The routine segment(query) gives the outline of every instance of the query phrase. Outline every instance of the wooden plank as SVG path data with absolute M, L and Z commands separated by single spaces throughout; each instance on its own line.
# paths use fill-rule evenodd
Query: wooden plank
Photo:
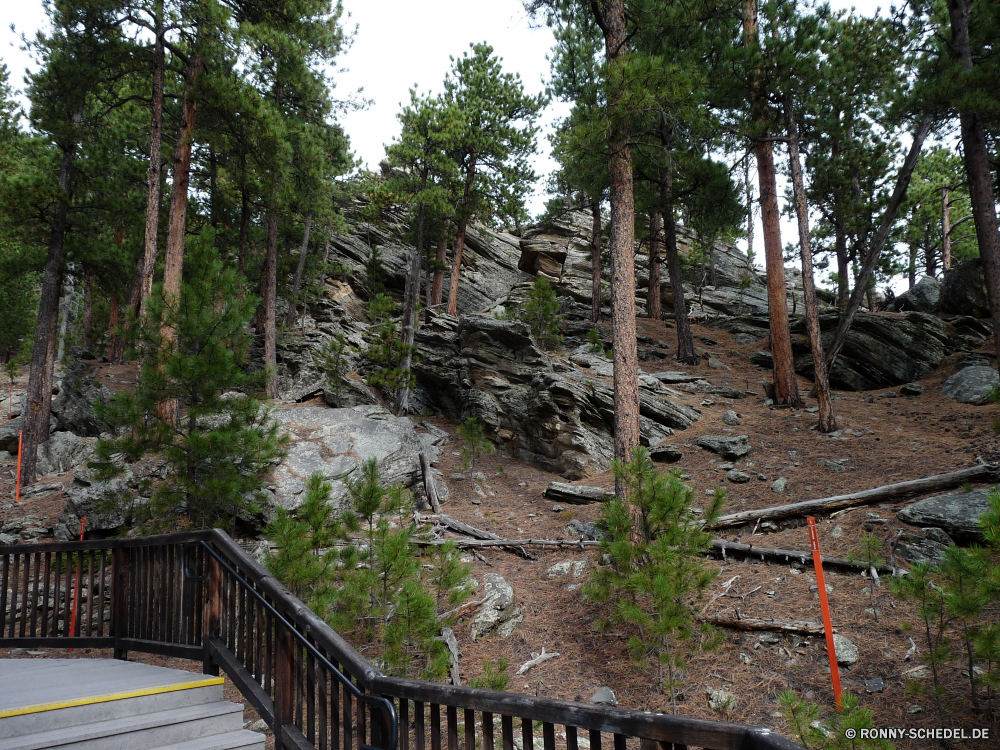
M 10 569 L 13 563 L 11 555 L 4 553 L 0 555 L 0 639 L 6 635 L 6 617 L 8 601 L 8 590 L 10 579 Z
M 555 750 L 555 740 L 554 725 L 546 721 L 543 725 L 543 740 L 544 750 Z
M 522 748 L 525 750 L 533 750 L 534 746 L 533 737 L 533 723 L 530 717 L 522 717 L 521 721 L 522 721 L 521 731 L 522 735 Z
M 802 564 L 812 566 L 814 563 L 811 551 L 804 551 L 764 547 L 733 542 L 720 539 L 712 539 L 709 554 L 726 558 L 730 553 L 739 557 L 758 558 L 762 561 L 770 560 L 785 564 L 795 559 Z M 834 567 L 858 573 L 868 570 L 870 566 L 864 563 L 845 559 L 823 556 L 822 562 L 824 567 Z M 880 564 L 877 568 L 879 573 L 892 574 L 892 567 Z
M 315 750 L 313 744 L 309 742 L 298 727 L 293 724 L 286 724 L 281 727 L 281 750 Z
M 181 644 L 176 644 L 132 638 L 115 640 L 116 645 L 127 650 L 177 657 L 199 662 L 203 662 L 204 652 L 203 647 Z
M 475 711 L 471 709 L 465 709 L 464 713 L 465 733 L 465 750 L 477 750 L 476 745 L 475 720 Z
M 220 638 L 210 638 L 207 647 L 213 660 L 218 663 L 240 691 L 243 697 L 248 700 L 268 726 L 274 728 L 274 703 L 270 695 L 261 686 L 251 679 L 246 671 Z
M 448 706 L 446 710 L 447 722 L 447 740 L 448 750 L 458 750 L 458 733 L 457 710 L 455 706 Z
M 25 555 L 19 582 L 22 589 L 19 599 L 21 614 L 19 619 L 18 630 L 20 637 L 26 637 L 26 625 L 28 608 L 28 596 L 30 573 L 30 553 Z
M 28 636 L 22 637 L 17 636 L 0 638 L 0 648 L 65 648 L 69 647 L 76 648 L 95 648 L 106 649 L 113 648 L 116 644 L 115 639 L 108 637 L 96 637 L 68 639 L 62 636 Z
M 36 631 L 38 620 L 38 600 L 41 569 L 41 557 L 42 553 L 36 553 L 32 555 L 33 561 L 33 572 L 30 611 L 30 622 L 28 631 L 32 636 L 36 635 Z M 91 635 L 88 631 L 87 635 Z
M 493 714 L 489 712 L 482 712 L 482 726 L 483 750 L 494 750 L 495 741 L 494 740 L 494 735 Z
M 275 738 L 280 738 L 281 734 L 277 729 L 293 722 L 295 707 L 294 643 L 292 635 L 289 631 L 280 627 L 277 636 L 277 656 L 275 680 L 274 715 Z M 236 658 L 242 672 L 246 672 L 243 660 L 237 653 Z M 282 746 L 281 750 L 285 749 L 282 741 Z
M 398 711 L 399 732 L 398 736 L 399 750 L 409 750 L 409 719 L 408 715 L 409 709 L 409 701 L 400 698 L 397 711 Z
M 414 704 L 415 732 L 415 738 L 416 750 L 425 750 L 425 711 L 423 702 L 416 700 Z
M 45 552 L 43 558 L 43 566 L 42 579 L 43 587 L 42 596 L 41 629 L 40 635 L 46 638 L 49 634 L 49 608 L 48 601 L 52 590 L 51 583 L 51 553 Z M 0 604 L 0 613 L 4 607 Z M 103 636 L 103 630 L 97 634 Z
M 578 750 L 578 746 L 577 731 L 576 727 L 570 725 L 565 727 L 566 740 L 567 750 Z
M 441 741 L 440 720 L 440 705 L 433 701 L 430 705 L 430 728 L 431 750 L 441 750 L 442 745 Z
M 502 750 L 514 750 L 513 737 L 513 724 L 512 717 L 508 715 L 501 715 L 501 728 Z
M 594 730 L 590 730 L 589 735 L 591 746 L 591 750 L 601 750 L 602 741 L 602 737 L 600 731 Z

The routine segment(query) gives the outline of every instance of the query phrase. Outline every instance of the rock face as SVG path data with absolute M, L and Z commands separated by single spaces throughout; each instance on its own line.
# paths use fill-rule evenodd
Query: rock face
M 940 309 L 947 312 L 979 318 L 988 318 L 990 314 L 987 294 L 981 259 L 975 258 L 961 263 L 953 267 L 944 277 L 940 287 Z
M 96 382 L 93 376 L 94 367 L 78 360 L 71 360 L 59 386 L 59 392 L 52 398 L 51 411 L 57 422 L 59 430 L 73 433 L 79 436 L 99 436 L 102 432 L 111 432 L 111 427 L 96 415 L 93 406 L 95 402 L 108 402 L 112 396 L 110 390 L 105 386 Z
M 39 475 L 44 476 L 59 474 L 75 468 L 91 458 L 94 452 L 93 439 L 82 438 L 70 432 L 56 432 L 50 436 L 48 440 L 37 447 L 37 471 Z
M 526 324 L 482 315 L 463 315 L 455 332 L 425 328 L 415 336 L 422 355 L 415 365 L 417 388 L 414 399 L 420 409 L 427 409 L 453 419 L 478 417 L 508 453 L 574 480 L 607 469 L 613 454 L 613 388 L 608 379 L 595 372 L 563 367 L 557 372 L 548 356 L 534 344 Z M 657 446 L 677 430 L 685 429 L 701 416 L 697 411 L 669 400 L 664 385 L 650 377 L 640 384 L 640 428 L 643 445 Z
M 332 501 L 335 507 L 342 508 L 347 497 L 347 489 L 343 480 L 351 476 L 363 462 L 371 458 L 377 458 L 384 483 L 400 483 L 422 496 L 422 483 L 418 455 L 421 450 L 431 451 L 427 458 L 433 463 L 437 456 L 437 451 L 417 434 L 409 418 L 397 418 L 380 406 L 359 406 L 350 408 L 299 407 L 275 411 L 274 415 L 291 440 L 288 454 L 273 471 L 270 488 L 279 504 L 287 508 L 296 508 L 305 499 L 304 490 L 310 475 L 318 471 L 333 484 Z M 437 475 L 437 493 L 443 498 L 447 496 L 447 488 Z
M 982 540 L 979 518 L 989 507 L 988 497 L 991 490 L 981 489 L 965 493 L 954 493 L 923 499 L 901 510 L 897 515 L 905 523 L 923 527 L 935 527 L 940 529 L 957 542 L 962 543 L 978 542 Z
M 935 312 L 939 307 L 941 292 L 941 284 L 936 278 L 924 276 L 910 289 L 896 297 L 887 307 L 894 312 L 912 311 L 928 313 Z
M 834 647 L 838 664 L 844 666 L 849 666 L 857 663 L 860 657 L 858 648 L 851 640 L 840 634 L 833 634 Z
M 1000 380 L 996 371 L 989 366 L 973 366 L 960 370 L 948 378 L 942 386 L 942 394 L 960 403 L 980 405 L 989 403 L 991 393 Z
M 745 456 L 750 450 L 749 436 L 745 435 L 737 436 L 713 436 L 707 435 L 699 438 L 697 443 L 700 447 L 722 456 L 727 459 L 734 460 Z
M 470 627 L 470 635 L 474 641 L 491 634 L 504 638 L 510 635 L 523 618 L 520 607 L 516 605 L 513 588 L 502 576 L 487 572 L 482 578 L 483 588 L 482 595 L 486 600 L 479 612 L 473 620 Z
M 910 563 L 925 562 L 936 564 L 941 562 L 948 547 L 952 542 L 951 538 L 941 529 L 936 527 L 923 528 L 921 533 L 906 531 L 902 532 L 897 538 L 896 545 L 897 556 Z
M 910 312 L 897 314 L 857 313 L 846 339 L 845 344 L 830 373 L 831 384 L 837 388 L 858 391 L 881 389 L 918 380 L 930 374 L 951 354 L 957 351 L 971 351 L 981 347 L 992 332 L 988 324 L 969 317 L 962 317 L 946 322 L 928 313 Z M 805 335 L 805 320 L 800 318 L 791 323 L 796 372 L 812 378 L 812 361 Z M 756 326 L 765 336 L 768 331 L 767 317 L 753 316 L 718 323 L 726 330 L 746 330 Z M 820 323 L 824 346 L 829 346 L 840 315 L 837 310 L 821 310 Z M 761 366 L 771 366 L 768 352 L 752 352 L 751 361 Z

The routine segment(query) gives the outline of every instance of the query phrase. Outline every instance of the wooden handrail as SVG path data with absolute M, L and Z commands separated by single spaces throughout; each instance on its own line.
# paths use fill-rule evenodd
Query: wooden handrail
M 792 742 L 764 728 L 440 684 L 383 675 L 224 532 L 209 530 L 159 536 L 0 547 L 0 646 L 113 648 L 120 659 L 131 650 L 202 660 L 205 670 L 218 674 L 220 667 L 275 732 L 276 749 L 338 747 L 344 750 L 444 750 L 441 720 L 446 719 L 447 750 L 459 750 L 459 718 L 465 717 L 465 750 L 494 750 L 494 732 L 500 731 L 503 750 L 513 750 L 516 718 L 523 749 L 533 750 L 535 725 L 541 723 L 544 750 L 579 750 L 577 731 L 588 732 L 591 750 L 602 750 L 602 735 L 613 735 L 614 750 L 625 750 L 628 738 L 639 738 L 641 750 L 685 750 L 690 746 L 724 750 L 802 750 Z M 70 622 L 70 571 L 79 571 L 85 583 L 77 622 Z M 80 626 L 79 636 L 71 637 L 71 624 Z

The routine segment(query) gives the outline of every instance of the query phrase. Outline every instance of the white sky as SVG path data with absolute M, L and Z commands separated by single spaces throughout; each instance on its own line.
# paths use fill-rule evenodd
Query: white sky
M 505 70 L 519 73 L 528 93 L 541 92 L 550 67 L 546 58 L 554 39 L 547 28 L 533 28 L 520 0 L 344 0 L 347 28 L 359 27 L 352 48 L 337 61 L 346 71 L 337 74 L 335 97 L 342 99 L 363 87 L 362 97 L 373 102 L 367 109 L 346 113 L 341 119 L 356 155 L 373 170 L 384 155 L 384 145 L 390 143 L 400 128 L 396 116 L 402 103 L 409 102 L 409 88 L 416 86 L 420 92 L 439 92 L 450 65 L 449 56 L 460 56 L 472 42 L 487 41 L 503 59 Z M 5 1 L 0 34 L 0 58 L 10 67 L 12 84 L 19 89 L 25 70 L 34 68 L 28 54 L 19 48 L 18 34 L 26 31 L 30 36 L 47 22 L 39 0 Z M 543 178 L 554 166 L 546 136 L 555 121 L 566 115 L 569 106 L 555 102 L 543 113 L 539 146 L 541 153 L 535 160 L 535 171 Z M 869 16 L 882 4 L 872 0 L 830 0 L 833 8 L 856 8 L 858 12 Z M 528 210 L 535 215 L 544 208 L 544 179 L 540 179 Z M 795 225 L 784 220 L 782 228 L 783 243 L 796 238 Z M 755 248 L 762 248 L 759 221 L 755 235 Z M 16 34 L 8 27 L 13 24 Z

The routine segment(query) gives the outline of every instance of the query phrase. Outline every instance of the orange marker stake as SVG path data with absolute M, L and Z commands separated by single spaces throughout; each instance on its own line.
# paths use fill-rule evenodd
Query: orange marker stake
M 19 502 L 20 487 L 21 481 L 22 441 L 23 443 L 23 430 L 19 430 L 18 456 L 17 467 L 15 502 Z
M 71 628 L 70 637 L 78 635 L 77 611 L 80 594 L 82 567 L 81 561 L 82 553 L 77 558 L 75 581 L 75 588 L 71 620 Z M 84 541 L 85 525 L 86 518 L 82 516 L 80 528 L 80 542 Z M 71 647 L 66 650 L 73 651 Z
M 833 631 L 822 564 L 817 528 L 815 522 L 815 518 L 810 516 L 807 520 L 808 528 L 812 551 L 827 644 L 835 702 L 838 709 L 842 709 L 843 707 L 840 677 L 834 642 Z

